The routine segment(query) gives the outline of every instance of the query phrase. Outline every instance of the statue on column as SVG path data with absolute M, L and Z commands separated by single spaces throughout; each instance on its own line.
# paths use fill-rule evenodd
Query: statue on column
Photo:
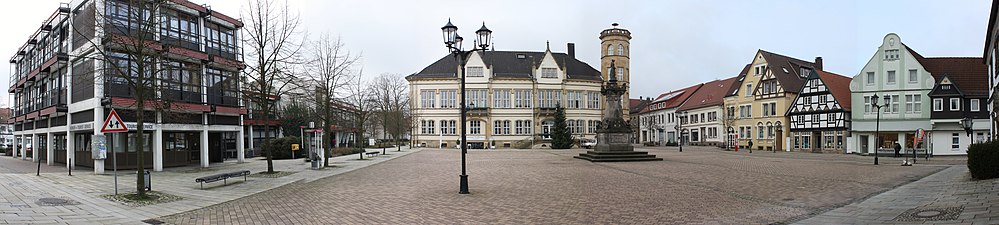
M 630 141 L 632 134 L 631 125 L 623 119 L 621 96 L 627 91 L 627 87 L 619 85 L 615 76 L 616 72 L 615 60 L 612 60 L 610 65 L 607 84 L 602 87 L 601 92 L 605 99 L 605 103 L 606 107 L 603 116 L 602 121 L 597 130 L 597 143 L 593 150 L 574 157 L 594 162 L 613 162 L 636 161 L 659 161 L 664 159 L 658 158 L 643 151 L 634 151 L 634 147 Z

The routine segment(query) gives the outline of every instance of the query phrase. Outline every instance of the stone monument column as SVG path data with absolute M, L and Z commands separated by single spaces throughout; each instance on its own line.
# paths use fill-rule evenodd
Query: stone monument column
M 632 131 L 630 123 L 624 120 L 621 108 L 621 96 L 627 92 L 627 87 L 619 85 L 615 76 L 610 76 L 607 84 L 602 87 L 601 92 L 605 96 L 606 106 L 603 119 L 597 130 L 597 143 L 593 150 L 574 157 L 594 162 L 613 162 L 636 161 L 655 161 L 664 160 L 642 151 L 635 151 L 630 141 L 631 139 Z M 616 69 L 614 60 L 612 60 L 609 69 L 613 75 Z

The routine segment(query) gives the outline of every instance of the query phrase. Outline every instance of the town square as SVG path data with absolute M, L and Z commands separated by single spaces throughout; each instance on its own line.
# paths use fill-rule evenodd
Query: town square
M 999 1 L 731 1 L 546 1 L 472 2 L 261 0 L 212 1 L 192 0 L 56 0 L 6 2 L 0 14 L 8 19 L 0 44 L 9 55 L 7 94 L 0 97 L 0 224 L 999 224 L 999 41 Z

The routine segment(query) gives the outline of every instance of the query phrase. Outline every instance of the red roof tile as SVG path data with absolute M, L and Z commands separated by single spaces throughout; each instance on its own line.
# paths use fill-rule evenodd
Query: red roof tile
M 924 57 L 907 46 L 905 47 L 925 69 L 932 74 L 938 84 L 945 75 L 966 95 L 987 96 L 989 89 L 987 66 L 981 57 L 938 57 L 928 58 Z
M 680 106 L 692 95 L 700 89 L 703 84 L 697 84 L 692 86 L 666 93 L 662 94 L 651 102 L 640 113 L 643 113 L 653 111 L 657 111 L 662 109 L 675 108 Z M 652 106 L 659 103 L 664 103 L 664 106 L 655 110 L 651 110 Z
M 840 75 L 824 71 L 817 70 L 819 76 L 822 81 L 825 85 L 827 89 L 831 92 L 834 98 L 840 105 L 843 109 L 847 111 L 851 111 L 851 92 L 849 86 L 852 78 L 847 77 Z
M 727 92 L 736 80 L 738 76 L 722 80 L 717 80 L 706 83 L 689 98 L 678 110 L 689 110 L 712 106 L 718 106 L 723 104 Z

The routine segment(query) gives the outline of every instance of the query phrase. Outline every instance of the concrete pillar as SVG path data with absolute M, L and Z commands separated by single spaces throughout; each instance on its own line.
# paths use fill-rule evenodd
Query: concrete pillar
M 163 134 L 161 126 L 156 126 L 153 136 L 153 171 L 163 171 Z
M 20 145 L 20 140 L 19 136 L 14 136 L 14 138 L 12 142 L 12 150 L 13 152 L 12 157 L 17 158 L 21 156 L 19 155 L 23 155 L 21 152 L 23 148 L 18 146 Z
M 46 157 L 46 164 L 50 166 L 54 165 L 54 160 L 55 155 L 54 152 L 55 151 L 54 144 L 54 140 L 53 133 L 49 132 L 50 133 L 46 133 Z
M 236 139 L 237 149 L 237 163 L 241 163 L 245 162 L 245 157 L 244 138 L 244 132 L 241 126 L 240 128 Z
M 40 151 L 38 143 L 42 143 L 37 139 L 39 139 L 37 134 L 32 134 L 31 137 L 32 154 L 32 162 L 39 162 L 40 158 Z
M 201 166 L 206 168 L 209 167 L 209 161 L 208 140 L 208 132 L 207 125 L 203 125 L 203 128 L 201 134 L 201 142 L 200 147 L 201 145 L 200 154 L 200 160 Z
M 22 135 L 20 141 L 21 146 L 21 150 L 20 159 L 25 160 L 27 159 L 27 155 L 28 141 L 27 139 L 28 135 Z
M 67 161 L 66 167 L 71 170 L 74 168 L 75 160 L 75 151 L 76 149 L 74 137 L 72 133 L 73 132 L 67 131 L 66 134 L 67 135 L 66 142 L 66 163 Z M 70 124 L 72 123 L 68 123 L 66 124 Z
M 249 140 L 248 146 L 250 150 L 254 150 L 255 152 L 254 143 L 254 130 L 252 125 L 248 126 L 247 126 L 249 130 L 248 133 L 248 142 Z
M 104 119 L 104 113 L 105 109 L 102 107 L 94 107 L 94 123 L 93 135 L 99 135 L 105 134 L 100 131 L 102 127 Z M 93 166 L 94 164 L 94 174 L 105 174 L 105 159 L 94 159 Z M 99 89 L 103 91 L 103 84 L 98 82 L 94 89 Z M 103 92 L 95 93 L 97 97 L 98 96 L 103 96 Z M 112 157 L 113 152 L 109 151 L 107 157 Z M 108 134 L 107 138 L 109 139 L 112 137 Z M 91 140 L 95 140 L 92 135 Z M 92 151 L 96 151 L 96 149 L 92 149 Z M 90 143 L 82 143 L 85 144 L 92 144 Z

